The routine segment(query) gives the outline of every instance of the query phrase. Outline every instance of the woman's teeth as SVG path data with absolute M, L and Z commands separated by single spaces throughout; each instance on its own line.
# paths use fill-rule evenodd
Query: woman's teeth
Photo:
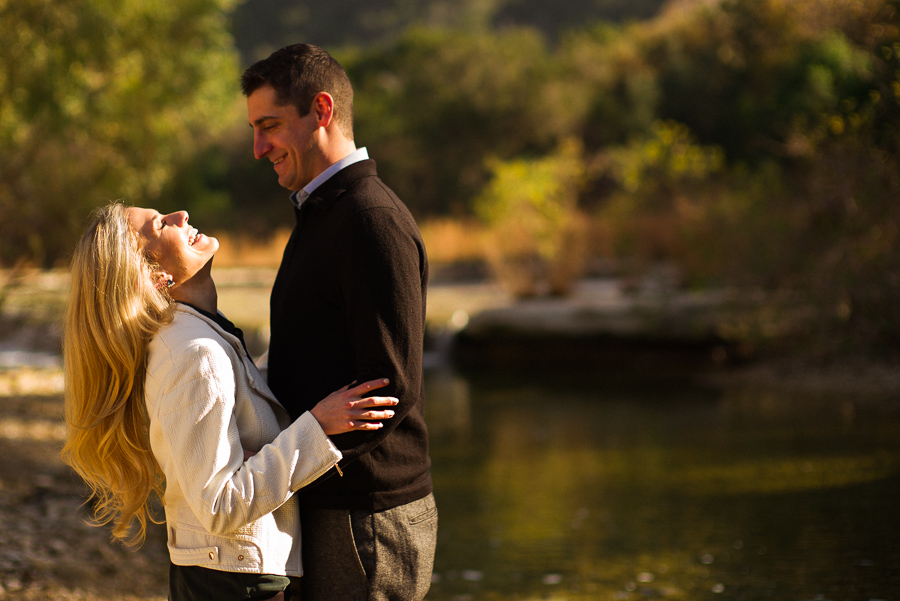
M 196 241 L 199 235 L 198 229 L 194 228 L 190 232 L 188 240 L 189 246 L 192 246 Z

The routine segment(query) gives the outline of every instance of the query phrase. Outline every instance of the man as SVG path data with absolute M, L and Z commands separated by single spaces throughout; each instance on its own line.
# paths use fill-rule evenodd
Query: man
M 296 418 L 330 392 L 352 380 L 365 381 L 384 376 L 391 381 L 379 394 L 400 398 L 395 416 L 378 431 L 333 437 L 344 456 L 337 468 L 300 493 L 303 564 L 302 601 L 409 600 L 423 599 L 430 585 L 437 528 L 437 511 L 433 499 L 424 411 L 422 359 L 428 266 L 425 249 L 413 217 L 396 195 L 379 178 L 365 148 L 356 149 L 353 132 L 353 89 L 342 67 L 323 49 L 303 44 L 286 47 L 248 68 L 241 80 L 254 137 L 254 156 L 271 160 L 281 186 L 290 189 L 297 223 L 288 242 L 272 291 L 268 380 L 276 396 Z

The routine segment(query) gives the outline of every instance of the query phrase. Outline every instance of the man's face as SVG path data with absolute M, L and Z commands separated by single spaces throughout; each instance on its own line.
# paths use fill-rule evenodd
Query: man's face
M 263 86 L 252 93 L 247 100 L 249 122 L 254 131 L 254 154 L 257 159 L 268 158 L 273 163 L 280 185 L 287 189 L 294 191 L 300 190 L 318 175 L 316 156 L 318 156 L 316 134 L 318 128 L 315 111 L 310 111 L 305 117 L 301 117 L 293 105 L 279 105 L 275 89 L 270 86 Z

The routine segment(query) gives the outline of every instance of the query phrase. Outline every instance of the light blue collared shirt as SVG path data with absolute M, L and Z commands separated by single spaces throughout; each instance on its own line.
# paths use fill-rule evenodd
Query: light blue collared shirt
M 299 209 L 304 201 L 310 196 L 312 192 L 339 171 L 352 164 L 369 159 L 366 147 L 361 147 L 345 157 L 330 166 L 299 191 L 292 193 L 290 197 L 295 206 Z

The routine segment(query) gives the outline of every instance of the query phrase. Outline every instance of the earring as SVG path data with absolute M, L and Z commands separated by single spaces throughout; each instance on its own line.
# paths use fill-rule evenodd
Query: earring
M 175 283 L 174 283 L 173 279 L 170 278 L 166 281 L 165 286 L 166 288 L 170 288 L 174 286 Z

